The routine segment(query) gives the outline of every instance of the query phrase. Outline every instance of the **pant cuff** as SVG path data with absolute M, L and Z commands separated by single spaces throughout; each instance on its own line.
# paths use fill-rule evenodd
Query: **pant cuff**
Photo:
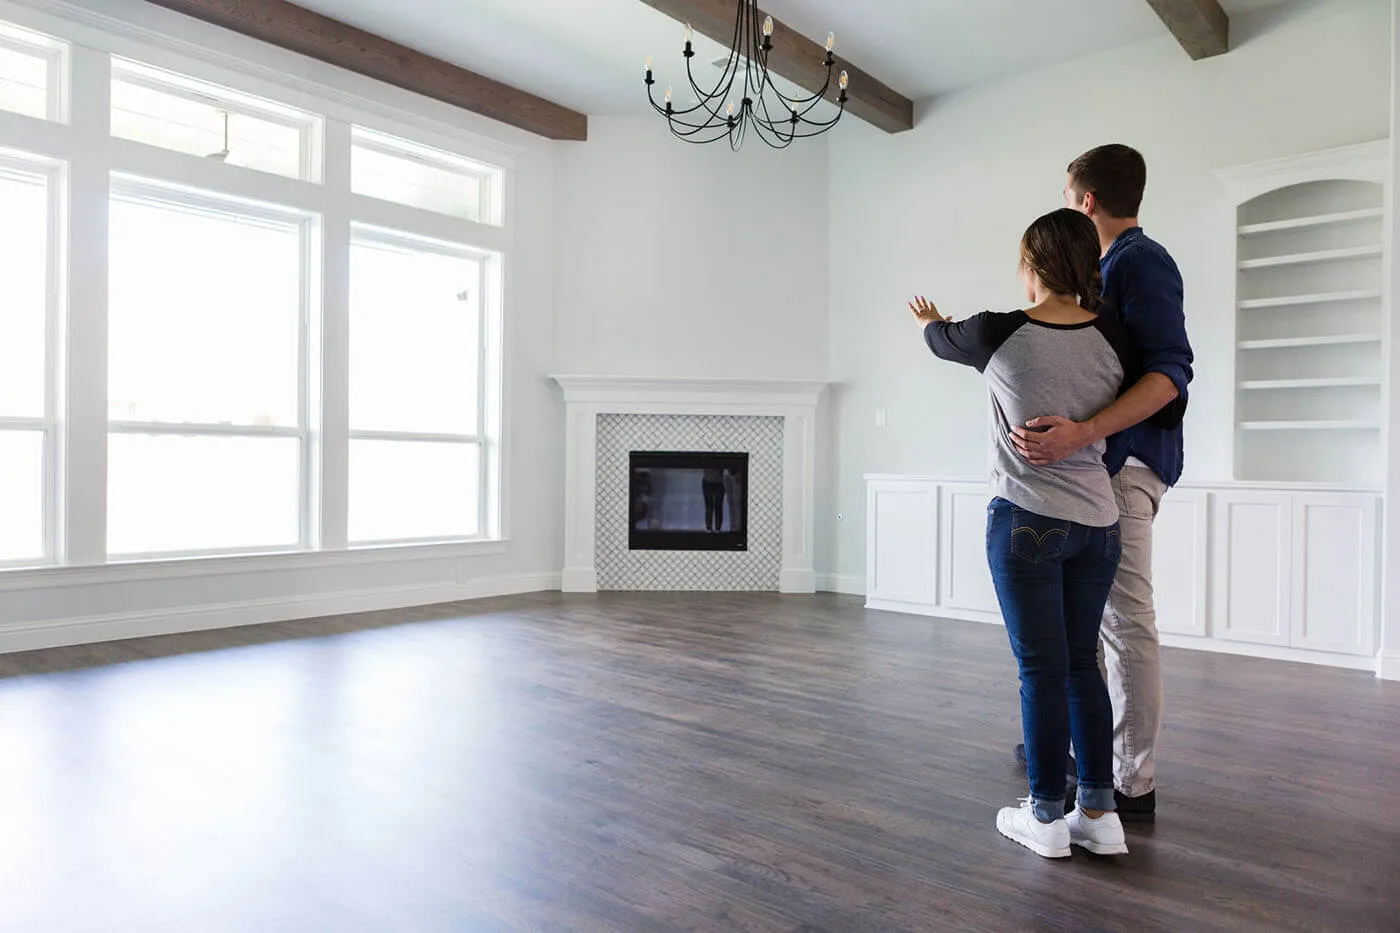
M 1095 788 L 1087 787 L 1080 783 L 1077 798 L 1080 809 L 1107 811 L 1117 810 L 1114 795 L 1114 790 L 1113 786 Z
M 1032 809 L 1035 816 L 1040 822 L 1053 822 L 1064 818 L 1065 812 L 1065 802 L 1063 796 L 1057 799 L 1050 799 L 1032 798 Z
M 1139 780 L 1131 782 L 1122 782 L 1118 784 L 1119 791 L 1126 797 L 1140 797 L 1152 792 L 1155 788 L 1155 780 L 1147 779 L 1149 780 Z

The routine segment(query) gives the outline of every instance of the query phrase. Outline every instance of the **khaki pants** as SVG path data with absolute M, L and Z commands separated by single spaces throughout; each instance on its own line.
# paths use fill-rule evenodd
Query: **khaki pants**
M 1164 697 L 1160 646 L 1153 600 L 1152 573 L 1152 526 L 1167 487 L 1150 469 L 1126 466 L 1113 481 L 1120 514 L 1122 558 L 1105 611 L 1101 631 L 1101 658 L 1113 708 L 1114 730 L 1114 776 L 1116 788 L 1127 797 L 1143 796 L 1155 789 L 1155 750 L 1162 724 Z

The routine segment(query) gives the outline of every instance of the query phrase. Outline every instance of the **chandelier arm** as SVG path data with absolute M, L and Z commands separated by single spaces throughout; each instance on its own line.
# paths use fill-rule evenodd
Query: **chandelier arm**
M 795 137 L 784 134 L 780 127 L 771 123 L 757 122 L 755 128 L 760 138 L 772 148 L 779 149 L 788 148 Z
M 737 61 L 732 51 L 720 81 L 713 90 L 707 93 L 696 83 L 693 75 L 692 60 L 687 58 L 687 76 L 692 89 L 697 99 L 697 105 L 687 113 L 703 108 L 716 120 L 727 122 L 726 118 L 721 116 L 717 106 L 711 106 L 711 102 L 717 98 L 722 104 L 730 95 L 734 81 L 737 77 Z M 724 87 L 723 94 L 720 93 L 720 86 Z
M 789 97 L 774 85 L 774 92 L 783 103 L 791 109 L 799 110 L 803 113 L 809 112 L 825 98 L 831 87 L 832 79 L 832 67 L 828 65 L 825 81 L 821 89 L 807 97 Z
M 673 132 L 674 136 L 681 141 L 695 145 L 703 145 L 727 139 L 729 135 L 727 130 L 724 132 L 718 132 L 713 136 L 706 138 L 694 138 L 694 134 L 682 134 Z
M 656 101 L 654 90 L 648 89 L 649 102 L 654 110 L 659 114 L 666 117 L 674 122 L 678 122 L 689 127 L 695 124 L 688 124 L 679 118 L 688 116 L 703 108 L 698 104 L 694 107 L 682 110 L 676 110 L 673 105 L 669 111 Z M 708 121 L 702 125 L 713 125 L 713 121 Z
M 728 126 L 727 121 L 706 121 L 702 123 L 692 123 L 676 118 L 674 114 L 669 116 L 669 121 L 674 134 L 684 136 L 692 135 L 710 129 L 718 130 L 722 128 L 727 132 Z M 683 128 L 690 131 L 689 133 L 682 133 L 677 127 Z
M 820 135 L 834 127 L 844 114 L 844 106 L 832 120 L 823 122 L 804 121 L 803 126 L 814 128 L 809 132 L 800 132 L 796 134 L 798 138 L 810 138 Z

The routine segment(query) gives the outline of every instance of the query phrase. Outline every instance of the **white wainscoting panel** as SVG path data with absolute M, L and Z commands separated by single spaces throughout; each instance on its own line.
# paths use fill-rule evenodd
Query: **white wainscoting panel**
M 1158 628 L 1164 633 L 1202 637 L 1207 635 L 1207 591 L 1209 540 L 1209 495 L 1202 490 L 1173 490 L 1163 500 L 1153 528 L 1153 586 Z
M 868 492 L 868 530 L 870 565 L 867 575 L 869 599 L 889 602 L 933 605 L 937 603 L 937 571 L 938 489 L 920 484 L 893 484 L 886 486 L 871 486 Z
M 1268 645 L 1290 644 L 1292 563 L 1290 496 L 1267 493 L 1234 492 L 1220 495 L 1216 508 L 1215 609 L 1216 636 L 1226 640 Z
M 987 560 L 986 545 L 987 509 L 992 496 L 988 487 L 979 485 L 954 486 L 949 485 L 942 488 L 943 507 L 946 518 L 941 534 L 941 571 L 945 590 L 942 594 L 941 605 L 953 609 L 992 614 L 1000 619 L 1000 609 Z
M 1400 653 L 1380 654 L 1379 591 L 1381 496 L 1375 491 L 1356 487 L 1225 483 L 1181 485 L 1167 493 L 1154 524 L 1153 575 L 1157 618 L 1164 645 L 1356 669 L 1374 668 L 1383 676 L 1400 678 Z M 978 622 L 1000 622 L 1001 618 L 985 557 L 987 485 L 975 481 L 904 475 L 867 475 L 869 503 L 867 573 L 872 585 L 868 607 Z M 933 552 L 937 575 L 920 572 Z
M 1362 497 L 1319 494 L 1295 497 L 1293 509 L 1293 550 L 1294 594 L 1292 618 L 1292 647 L 1368 656 L 1376 652 L 1377 586 L 1374 555 L 1378 546 L 1376 500 Z

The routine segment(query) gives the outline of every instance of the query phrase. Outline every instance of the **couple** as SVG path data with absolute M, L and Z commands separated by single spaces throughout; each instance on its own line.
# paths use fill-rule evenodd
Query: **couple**
M 1000 833 L 1045 857 L 1069 857 L 1072 843 L 1100 855 L 1127 853 L 1122 821 L 1155 820 L 1154 750 L 1160 730 L 1163 700 L 1160 654 L 1151 587 L 1151 527 L 1163 494 L 1182 474 L 1182 423 L 1193 356 L 1185 331 L 1181 277 L 1170 255 L 1139 228 L 1137 218 L 1146 183 L 1146 162 L 1129 146 L 1111 145 L 1090 150 L 1070 164 L 1065 196 L 1068 207 L 1035 220 L 1022 239 L 1019 272 L 1031 307 L 1023 311 L 983 314 L 955 324 L 922 297 L 911 305 L 933 353 L 946 360 L 971 365 L 986 375 L 992 393 L 994 426 L 987 551 L 996 590 L 1020 672 L 1024 754 L 1031 795 L 1019 807 L 1000 810 L 997 823 Z M 1078 807 L 1066 817 L 1066 787 L 1076 779 Z M 1097 663 L 1101 643 L 1108 684 Z

